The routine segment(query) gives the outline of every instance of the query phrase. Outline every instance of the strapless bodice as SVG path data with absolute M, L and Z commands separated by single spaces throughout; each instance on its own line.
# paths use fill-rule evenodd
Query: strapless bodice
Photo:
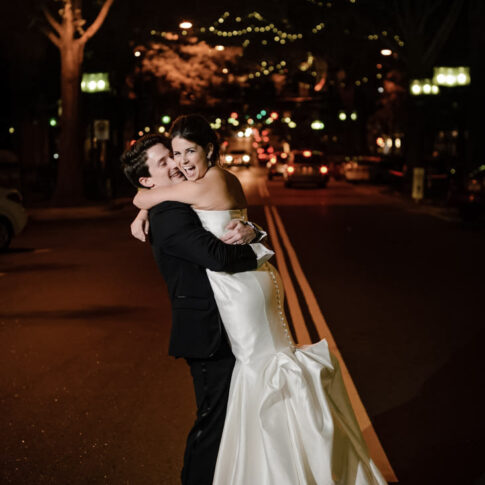
M 219 210 L 202 210 L 194 209 L 198 216 L 204 228 L 214 234 L 215 236 L 220 238 L 226 231 L 226 227 L 232 219 L 239 219 L 247 221 L 247 209 Z

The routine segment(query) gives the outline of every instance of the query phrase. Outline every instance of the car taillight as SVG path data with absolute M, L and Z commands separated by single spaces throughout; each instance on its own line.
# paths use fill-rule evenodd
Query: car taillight
M 323 166 L 320 167 L 320 172 L 321 174 L 325 174 L 328 173 L 328 167 L 323 165 Z
M 292 166 L 288 166 L 290 167 L 287 167 L 287 171 L 290 175 L 291 174 L 295 171 L 295 168 Z
M 471 192 L 478 192 L 481 190 L 481 186 L 480 182 L 476 179 L 472 179 L 468 181 L 467 186 L 467 190 Z
M 22 203 L 22 198 L 19 192 L 11 192 L 6 195 L 6 198 L 13 202 L 20 204 Z

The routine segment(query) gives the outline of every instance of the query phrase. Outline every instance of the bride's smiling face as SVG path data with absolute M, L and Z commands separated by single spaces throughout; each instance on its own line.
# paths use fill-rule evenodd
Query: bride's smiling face
M 179 168 L 189 181 L 193 181 L 203 177 L 205 174 L 209 166 L 209 162 L 208 157 L 210 157 L 212 149 L 212 145 L 210 144 L 205 148 L 196 143 L 180 137 L 176 137 L 172 139 L 173 157 Z

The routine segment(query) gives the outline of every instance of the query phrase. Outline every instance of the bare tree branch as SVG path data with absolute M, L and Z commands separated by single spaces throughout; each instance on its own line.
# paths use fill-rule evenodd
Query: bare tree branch
M 436 0 L 430 4 L 428 4 L 428 7 L 423 14 L 420 23 L 419 21 L 418 30 L 419 32 L 423 33 L 426 23 L 429 17 L 433 14 L 436 9 L 442 5 L 442 4 L 441 0 Z
M 99 29 L 103 23 L 114 1 L 115 0 L 106 0 L 97 17 L 93 22 L 89 28 L 88 28 L 80 39 L 81 43 L 86 43 Z
M 45 6 L 42 6 L 42 10 L 47 20 L 52 27 L 57 33 L 61 34 L 62 28 L 61 24 L 55 20 L 51 13 L 49 11 Z
M 411 37 L 410 33 L 408 30 L 408 26 L 404 18 L 404 16 L 400 8 L 400 3 L 398 0 L 394 0 L 394 8 L 398 22 L 399 26 L 406 41 L 409 41 Z
M 60 38 L 55 35 L 54 32 L 50 31 L 48 28 L 44 27 L 40 29 L 51 41 L 51 42 L 59 48 L 61 47 L 61 43 Z
M 445 19 L 441 25 L 423 56 L 423 65 L 431 65 L 434 61 L 434 59 L 447 39 L 456 21 L 463 4 L 464 0 L 455 0 L 448 13 Z

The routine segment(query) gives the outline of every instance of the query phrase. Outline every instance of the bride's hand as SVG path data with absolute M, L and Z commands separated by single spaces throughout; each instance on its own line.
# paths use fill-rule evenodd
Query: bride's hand
M 145 242 L 149 231 L 149 227 L 148 210 L 140 210 L 137 216 L 133 221 L 130 226 L 132 236 L 141 241 Z
M 241 221 L 236 219 L 232 219 L 226 228 L 226 232 L 221 238 L 222 241 L 227 244 L 247 244 L 251 242 L 255 237 L 255 232 L 253 228 L 245 224 Z

